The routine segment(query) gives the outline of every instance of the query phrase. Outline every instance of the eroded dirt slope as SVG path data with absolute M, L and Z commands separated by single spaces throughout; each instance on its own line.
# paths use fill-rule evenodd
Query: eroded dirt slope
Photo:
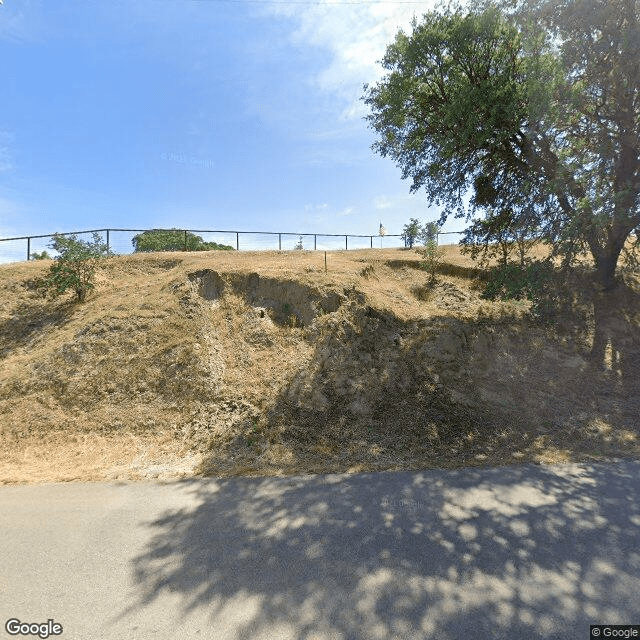
M 47 262 L 0 266 L 0 482 L 39 482 L 95 479 L 169 477 L 199 473 L 226 475 L 444 467 L 639 455 L 640 417 L 640 286 L 631 275 L 613 294 L 596 294 L 582 281 L 581 299 L 545 325 L 529 318 L 526 304 L 482 301 L 476 268 L 451 246 L 435 287 L 429 291 L 416 252 L 396 250 L 329 252 L 325 273 L 323 252 L 162 254 L 107 259 L 95 290 L 84 305 L 41 299 L 33 281 L 47 270 Z

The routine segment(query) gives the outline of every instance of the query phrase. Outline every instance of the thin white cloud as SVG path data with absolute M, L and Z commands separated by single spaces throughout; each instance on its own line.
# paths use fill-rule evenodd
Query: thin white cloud
M 329 204 L 325 203 L 321 203 L 323 204 L 306 204 L 304 205 L 304 209 L 305 213 L 314 213 L 327 210 Z
M 269 12 L 289 19 L 297 25 L 291 35 L 292 43 L 301 47 L 315 46 L 327 50 L 329 54 L 327 63 L 311 81 L 320 91 L 333 95 L 340 103 L 339 111 L 342 119 L 349 120 L 360 118 L 365 112 L 365 107 L 360 100 L 363 84 L 377 81 L 384 73 L 379 61 L 399 30 L 409 31 L 412 18 L 433 8 L 435 3 L 426 2 L 418 5 L 383 3 L 364 5 L 348 5 L 329 2 L 321 5 L 284 6 L 270 5 Z
M 0 173 L 8 171 L 14 168 L 11 156 L 11 149 L 10 145 L 13 141 L 13 135 L 8 131 L 0 130 Z
M 414 194 L 381 194 L 371 199 L 370 204 L 375 213 L 390 234 L 400 234 L 404 225 L 408 223 L 411 218 L 417 218 L 421 223 L 438 222 L 440 212 L 437 207 L 427 207 L 425 195 L 420 193 Z M 455 233 L 461 232 L 467 225 L 466 221 L 451 216 L 440 231 Z M 451 235 L 446 242 L 457 242 L 461 236 Z
M 326 141 L 343 140 L 344 138 L 354 134 L 354 128 L 351 124 L 347 126 L 335 127 L 328 127 L 309 132 L 306 137 L 316 141 Z
M 320 148 L 308 149 L 304 155 L 304 163 L 316 166 L 329 166 L 342 165 L 349 166 L 365 162 L 369 157 L 368 151 L 353 151 L 347 148 L 334 148 L 318 147 Z
M 46 30 L 46 26 L 41 18 L 41 12 L 42 0 L 23 0 L 19 3 L 13 2 L 7 2 L 0 6 L 0 39 L 8 40 L 14 42 L 34 42 L 42 39 Z
M 17 203 L 12 199 L 0 196 L 0 215 L 4 220 L 20 212 L 20 209 Z M 5 227 L 0 226 L 0 233 L 6 235 L 10 229 Z
M 388 209 L 392 206 L 393 202 L 389 198 L 385 196 L 380 196 L 373 199 L 373 205 L 376 210 L 381 210 Z
M 8 147 L 4 146 L 0 146 L 0 173 L 8 171 L 13 169 L 13 165 L 10 159 L 10 153 Z

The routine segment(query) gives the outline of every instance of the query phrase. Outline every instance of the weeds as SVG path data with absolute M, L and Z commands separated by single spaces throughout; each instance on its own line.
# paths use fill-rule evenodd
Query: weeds
M 444 256 L 443 250 L 438 246 L 437 239 L 433 238 L 426 241 L 424 248 L 417 249 L 417 253 L 423 257 L 423 261 L 420 262 L 420 268 L 428 273 L 428 280 L 424 285 L 414 288 L 413 292 L 417 299 L 424 301 L 429 300 L 437 283 L 437 272 L 442 263 Z
M 439 267 L 443 260 L 444 254 L 443 250 L 437 245 L 437 240 L 433 239 L 434 240 L 428 240 L 423 248 L 417 249 L 417 253 L 422 256 L 423 260 L 420 264 L 420 268 L 426 271 L 430 277 L 428 283 L 432 286 L 436 283 L 437 278 L 436 275 Z
M 258 440 L 260 433 L 260 428 L 258 425 L 257 420 L 254 419 L 252 423 L 251 429 L 251 433 L 246 437 L 246 446 L 251 447 L 256 444 L 258 444 Z
M 365 278 L 368 279 L 371 277 L 375 277 L 375 269 L 373 265 L 366 265 L 360 272 L 360 276 Z

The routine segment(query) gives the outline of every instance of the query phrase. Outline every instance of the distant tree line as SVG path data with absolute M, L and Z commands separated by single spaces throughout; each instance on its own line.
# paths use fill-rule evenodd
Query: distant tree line
M 183 251 L 235 250 L 232 246 L 219 244 L 215 242 L 205 242 L 202 237 L 189 232 L 177 229 L 169 230 L 155 230 L 145 231 L 136 235 L 132 238 L 132 242 L 135 252 Z
M 420 220 L 415 218 L 411 218 L 408 224 L 403 227 L 401 237 L 405 244 L 405 247 L 412 248 L 417 243 L 427 246 L 434 241 L 437 245 L 438 225 L 434 222 L 429 222 L 422 226 Z

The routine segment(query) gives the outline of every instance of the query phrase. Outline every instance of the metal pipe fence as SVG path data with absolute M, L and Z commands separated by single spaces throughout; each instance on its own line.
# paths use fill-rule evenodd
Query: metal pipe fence
M 90 239 L 90 234 L 99 233 L 111 252 L 117 255 L 126 255 L 134 252 L 133 238 L 138 234 L 148 231 L 177 231 L 185 234 L 184 250 L 187 246 L 188 234 L 198 234 L 204 241 L 229 246 L 238 251 L 243 250 L 249 251 L 270 250 L 288 251 L 297 249 L 310 250 L 345 250 L 387 248 L 398 248 L 406 246 L 401 234 L 386 234 L 382 236 L 375 234 L 360 235 L 356 234 L 333 234 L 253 231 L 174 229 L 131 229 L 109 228 L 67 232 L 56 234 L 64 236 L 75 235 L 80 239 L 85 238 Z M 0 262 L 13 262 L 33 259 L 34 254 L 40 254 L 44 251 L 51 253 L 49 245 L 55 233 L 7 238 L 0 238 Z M 463 232 L 438 232 L 438 244 L 441 235 L 458 234 Z
M 259 232 L 230 230 L 162 229 L 166 231 L 177 231 L 185 233 L 185 249 L 189 233 L 199 235 L 205 241 L 230 246 L 236 250 L 276 250 L 285 251 L 297 249 L 312 250 L 347 250 L 373 248 L 392 248 L 404 246 L 402 236 L 392 234 L 382 237 L 376 234 L 338 234 L 275 232 Z M 0 262 L 13 262 L 33 259 L 33 253 L 41 254 L 44 250 L 52 254 L 49 244 L 55 234 L 40 234 L 7 238 L 0 238 Z M 98 233 L 114 254 L 121 255 L 134 253 L 133 239 L 135 235 L 148 231 L 160 231 L 160 229 L 131 229 L 109 228 L 107 229 L 95 229 L 58 233 L 63 236 L 75 235 L 80 239 L 90 239 L 91 234 Z
M 448 232 L 438 232 L 437 235 L 437 242 L 439 246 L 441 244 L 440 240 L 440 236 L 447 235 L 462 235 L 466 232 L 462 231 L 452 231 Z

